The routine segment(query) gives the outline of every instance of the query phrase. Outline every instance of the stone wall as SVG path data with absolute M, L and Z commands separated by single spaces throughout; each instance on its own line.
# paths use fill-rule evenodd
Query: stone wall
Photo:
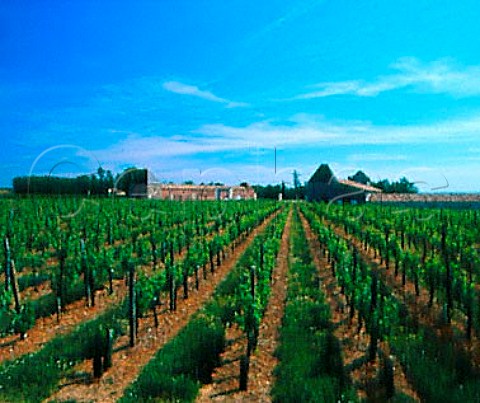
M 194 200 L 249 200 L 257 198 L 255 192 L 251 187 L 230 186 L 186 185 L 163 184 L 148 184 L 148 197 L 151 198 L 165 200 L 175 200 L 179 201 Z

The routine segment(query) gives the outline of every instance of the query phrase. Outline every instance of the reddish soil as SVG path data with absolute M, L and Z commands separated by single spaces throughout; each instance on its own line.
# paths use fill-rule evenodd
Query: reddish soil
M 14 359 L 20 357 L 21 355 L 33 352 L 39 349 L 46 343 L 58 335 L 65 334 L 69 332 L 77 325 L 83 322 L 91 320 L 101 314 L 109 307 L 120 302 L 127 294 L 127 288 L 123 280 L 114 280 L 114 294 L 110 297 L 105 289 L 96 293 L 96 306 L 91 308 L 87 307 L 83 299 L 72 303 L 67 306 L 59 321 L 55 314 L 38 320 L 33 328 L 29 330 L 26 340 L 21 340 L 19 335 L 11 335 L 0 339 L 0 363 L 7 359 Z M 35 300 L 52 292 L 50 282 L 47 281 L 37 286 L 29 287 L 20 293 L 20 300 L 22 304 L 26 300 Z M 174 255 L 174 259 L 177 260 L 181 258 L 187 249 L 183 248 L 178 254 L 178 250 Z M 153 269 L 153 265 L 146 265 L 141 268 L 148 275 Z M 47 263 L 51 266 L 57 263 L 50 259 Z M 163 266 L 160 261 L 158 269 L 163 270 Z
M 282 236 L 281 246 L 277 258 L 277 266 L 273 273 L 272 291 L 266 311 L 260 328 L 258 344 L 255 354 L 251 356 L 248 389 L 248 391 L 244 393 L 242 397 L 244 401 L 259 401 L 264 402 L 271 401 L 270 392 L 274 382 L 273 370 L 278 365 L 278 360 L 274 355 L 278 345 L 279 332 L 284 314 L 287 293 L 289 262 L 288 263 L 290 233 L 292 212 L 291 210 Z
M 362 399 L 368 398 L 369 401 L 385 401 L 384 390 L 379 389 L 376 380 L 380 370 L 378 357 L 373 363 L 368 362 L 368 350 L 370 342 L 370 338 L 363 325 L 358 332 L 357 316 L 350 320 L 345 297 L 340 293 L 340 288 L 332 274 L 331 266 L 323 255 L 323 248 L 318 241 L 317 237 L 313 234 L 309 224 L 302 214 L 301 219 L 310 248 L 314 263 L 319 271 L 321 286 L 325 294 L 326 299 L 331 308 L 332 322 L 335 326 L 334 334 L 341 343 L 344 357 L 344 365 L 348 372 L 358 393 L 358 397 Z M 416 401 L 420 400 L 414 389 L 409 383 L 402 367 L 396 358 L 391 353 L 387 343 L 379 343 L 379 356 L 388 356 L 394 363 L 394 378 L 395 390 L 408 396 Z
M 38 285 L 25 288 L 20 294 L 21 302 L 25 299 L 35 300 L 51 292 L 50 280 L 49 282 L 48 280 Z M 46 259 L 45 267 L 40 269 L 39 271 L 46 270 L 51 270 L 58 265 L 58 257 L 53 256 Z M 19 278 L 24 275 L 31 275 L 35 270 L 31 267 L 23 267 L 21 272 L 17 272 L 18 279 Z M 181 258 L 187 249 L 183 248 L 179 254 L 177 249 L 175 253 L 175 259 Z M 113 245 L 116 247 L 124 243 L 124 241 L 116 240 Z M 142 268 L 145 270 L 152 270 L 154 265 L 147 265 Z M 209 240 L 217 234 L 216 232 L 211 232 L 208 236 L 207 240 Z M 113 247 L 106 242 L 103 247 L 108 250 Z M 139 238 L 147 238 L 151 233 L 141 234 Z M 0 281 L 4 281 L 5 277 L 4 273 L 0 272 Z M 191 242 L 193 243 L 197 239 L 203 236 L 195 235 Z M 164 268 L 160 261 L 157 268 Z M 213 225 L 214 221 L 210 221 L 207 225 Z M 175 224 L 172 228 L 177 228 L 180 224 Z M 49 251 L 55 253 L 57 250 L 52 249 Z M 224 233 L 222 229 L 219 233 L 220 234 Z M 41 252 L 35 252 L 40 255 L 41 255 Z
M 122 396 L 125 390 L 138 376 L 143 367 L 150 361 L 152 357 L 188 323 L 194 313 L 198 311 L 211 297 L 217 286 L 234 266 L 239 258 L 250 244 L 258 232 L 262 231 L 274 216 L 271 216 L 248 236 L 245 241 L 230 254 L 207 280 L 202 282 L 199 291 L 192 290 L 187 300 L 182 299 L 179 294 L 176 312 L 164 311 L 159 316 L 159 328 L 155 328 L 152 316 L 141 320 L 135 347 L 130 348 L 128 335 L 120 337 L 115 343 L 113 358 L 113 367 L 107 371 L 100 380 L 94 381 L 91 376 L 92 368 L 91 362 L 86 361 L 77 366 L 75 372 L 69 378 L 62 381 L 58 392 L 50 397 L 47 401 L 62 401 L 75 400 L 79 402 L 114 402 Z
M 96 301 L 95 307 L 86 307 L 84 299 L 77 301 L 71 304 L 66 307 L 66 312 L 62 313 L 59 323 L 56 315 L 44 318 L 38 320 L 33 328 L 28 331 L 28 335 L 25 340 L 21 340 L 17 334 L 0 339 L 0 362 L 9 359 L 15 359 L 25 354 L 33 352 L 41 348 L 46 343 L 58 335 L 65 334 L 71 331 L 76 326 L 81 323 L 94 318 L 105 311 L 109 307 L 118 303 L 125 297 L 127 291 L 124 281 L 116 280 L 114 283 L 114 294 L 110 296 L 106 290 L 98 291 Z
M 238 391 L 239 384 L 240 358 L 246 351 L 246 339 L 242 331 L 236 326 L 227 329 L 227 347 L 221 358 L 223 365 L 215 370 L 212 383 L 204 386 L 200 391 L 197 402 L 224 401 L 234 401 L 267 402 L 271 401 L 270 393 L 274 380 L 273 371 L 279 361 L 273 356 L 278 344 L 279 330 L 283 316 L 286 298 L 290 231 L 292 211 L 290 211 L 282 237 L 280 249 L 277 258 L 277 265 L 273 272 L 270 298 L 260 326 L 258 344 L 257 348 L 250 358 L 250 364 L 248 382 L 248 390 L 243 392 Z
M 34 287 L 29 287 L 20 292 L 20 301 L 22 304 L 25 300 L 29 300 L 31 301 L 36 300 L 52 292 L 51 288 L 50 283 L 49 281 L 46 281 Z
M 196 402 L 225 401 L 243 401 L 238 388 L 239 384 L 240 359 L 247 349 L 247 341 L 244 332 L 235 324 L 226 330 L 226 347 L 221 356 L 222 363 L 221 367 L 216 368 L 213 374 L 213 382 L 202 387 L 197 398 Z
M 480 368 L 480 340 L 472 334 L 472 340 L 468 340 L 465 336 L 465 324 L 463 320 L 457 318 L 464 316 L 455 310 L 451 324 L 445 323 L 442 319 L 442 309 L 438 302 L 429 307 L 429 294 L 427 289 L 420 284 L 419 287 L 419 295 L 416 297 L 414 283 L 407 278 L 405 286 L 402 283 L 402 278 L 400 274 L 395 278 L 393 266 L 387 270 L 385 264 L 381 263 L 378 253 L 376 259 L 373 249 L 369 248 L 365 251 L 360 240 L 353 236 L 345 233 L 343 229 L 326 220 L 326 223 L 332 226 L 337 234 L 356 246 L 362 257 L 369 265 L 391 289 L 394 296 L 405 304 L 411 314 L 420 324 L 434 329 L 439 337 L 454 344 L 456 348 L 465 351 L 471 359 L 475 367 Z

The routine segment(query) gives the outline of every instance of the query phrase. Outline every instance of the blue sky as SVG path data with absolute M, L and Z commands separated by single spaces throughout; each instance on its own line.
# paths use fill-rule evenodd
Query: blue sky
M 0 167 L 0 186 L 8 186 L 16 175 L 53 173 L 68 175 L 95 171 L 99 165 L 117 172 L 131 165 L 149 168 L 158 180 L 268 183 L 291 182 L 294 168 L 305 182 L 320 163 L 328 162 L 340 178 L 362 169 L 374 179 L 407 177 L 417 183 L 422 191 L 480 191 L 480 5 L 474 1 L 336 1 L 171 0 L 124 2 L 5 0 L 0 3 Z

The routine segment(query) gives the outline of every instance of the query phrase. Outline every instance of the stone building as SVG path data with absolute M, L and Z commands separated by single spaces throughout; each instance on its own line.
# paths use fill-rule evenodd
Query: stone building
M 216 185 L 187 185 L 171 184 L 149 183 L 147 192 L 149 198 L 165 200 L 176 200 L 180 201 L 193 200 L 249 200 L 256 199 L 256 194 L 253 187 Z
M 310 201 L 317 201 L 346 203 L 363 203 L 369 200 L 373 194 L 381 193 L 381 190 L 372 186 L 345 179 L 337 179 L 327 164 L 322 164 L 315 172 L 307 183 L 306 190 L 306 199 Z

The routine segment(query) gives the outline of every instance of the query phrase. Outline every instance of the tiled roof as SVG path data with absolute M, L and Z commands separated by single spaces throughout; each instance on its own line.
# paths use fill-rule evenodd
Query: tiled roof
M 373 187 L 374 186 L 365 185 L 360 183 L 345 179 L 341 180 L 338 182 L 344 185 L 356 188 L 368 192 L 377 193 L 381 193 L 382 191 L 381 189 Z

